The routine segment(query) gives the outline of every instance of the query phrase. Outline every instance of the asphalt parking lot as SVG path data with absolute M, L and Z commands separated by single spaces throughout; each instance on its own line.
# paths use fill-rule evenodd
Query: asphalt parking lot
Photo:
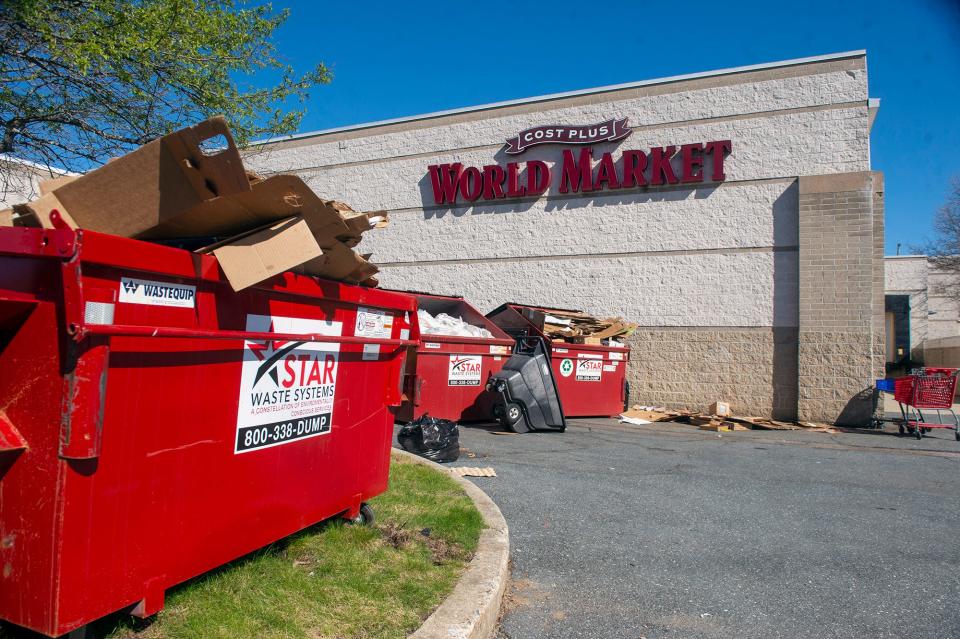
M 513 577 L 499 630 L 503 638 L 637 638 L 960 637 L 960 446 L 950 431 L 938 431 L 921 441 L 872 432 L 838 434 L 756 431 L 719 434 L 675 424 L 621 425 L 612 420 L 573 420 L 566 433 L 499 434 L 499 428 L 461 427 L 461 465 L 493 466 L 498 477 L 472 479 L 497 502 L 510 525 Z

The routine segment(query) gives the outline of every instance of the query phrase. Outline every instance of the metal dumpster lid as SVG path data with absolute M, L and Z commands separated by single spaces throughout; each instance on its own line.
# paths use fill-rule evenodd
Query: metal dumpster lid
M 381 290 L 416 295 L 420 295 L 432 297 L 455 299 L 464 300 L 464 297 L 460 295 L 452 295 L 433 293 L 421 291 L 402 289 L 390 289 L 379 287 Z

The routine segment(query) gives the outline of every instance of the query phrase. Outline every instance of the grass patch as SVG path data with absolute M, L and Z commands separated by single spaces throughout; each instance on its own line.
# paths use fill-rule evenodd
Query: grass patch
M 99 622 L 93 636 L 115 639 L 153 639 L 261 637 L 327 639 L 404 637 L 418 626 L 452 589 L 475 550 L 483 520 L 463 490 L 450 478 L 425 466 L 393 461 L 388 492 L 371 501 L 377 520 L 373 527 L 347 525 L 338 521 L 321 524 L 167 592 L 166 609 L 149 622 L 113 618 Z

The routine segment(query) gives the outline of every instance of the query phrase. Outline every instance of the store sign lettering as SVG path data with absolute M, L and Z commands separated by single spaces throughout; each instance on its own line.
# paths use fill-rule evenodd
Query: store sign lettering
M 611 142 L 626 138 L 632 131 L 629 127 L 627 118 L 618 119 L 611 119 L 594 125 L 580 126 L 559 125 L 539 126 L 522 131 L 515 137 L 507 139 L 505 152 L 509 154 L 520 154 L 528 148 L 535 145 L 552 143 L 569 144 L 591 144 L 601 142 Z
M 561 162 L 552 169 L 545 161 L 510 162 L 503 166 L 495 164 L 478 167 L 464 167 L 461 162 L 427 166 L 435 203 L 452 205 L 459 201 L 470 201 L 541 196 L 557 181 L 559 193 L 586 193 L 639 187 L 702 183 L 706 181 L 721 182 L 725 180 L 724 161 L 733 148 L 730 139 L 653 148 L 647 150 L 624 150 L 616 160 L 609 151 L 596 158 L 592 148 L 563 149 Z

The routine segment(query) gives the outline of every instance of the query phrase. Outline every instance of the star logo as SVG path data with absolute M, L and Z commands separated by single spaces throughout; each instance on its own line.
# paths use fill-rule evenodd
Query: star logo
M 459 370 L 463 368 L 465 364 L 471 362 L 471 360 L 467 358 L 456 358 L 451 363 L 453 370 Z
M 275 386 L 279 387 L 277 366 L 287 354 L 306 343 L 302 341 L 276 340 L 266 340 L 262 342 L 248 342 L 247 347 L 261 362 L 257 369 L 253 384 L 254 388 L 265 375 L 273 381 Z M 272 321 L 267 332 L 274 332 L 274 325 Z

